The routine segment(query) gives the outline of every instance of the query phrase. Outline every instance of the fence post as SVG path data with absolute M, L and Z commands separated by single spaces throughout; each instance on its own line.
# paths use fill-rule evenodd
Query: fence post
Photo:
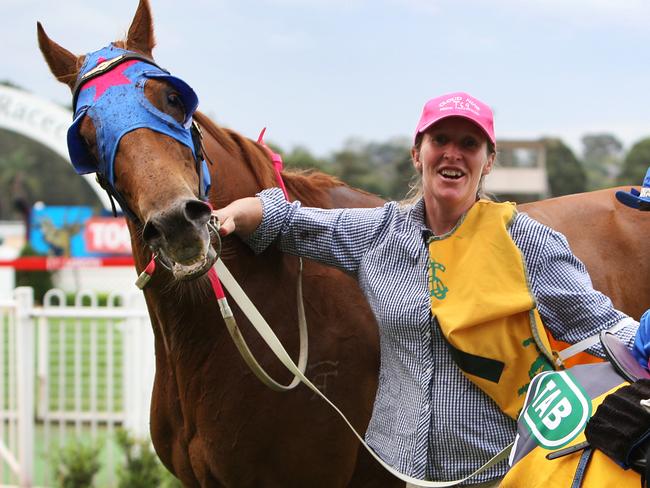
M 125 424 L 126 429 L 139 439 L 149 439 L 150 435 L 149 424 L 151 396 L 155 371 L 154 338 L 152 329 L 147 319 L 136 317 L 131 317 L 126 320 L 124 339 L 124 365 L 123 372 Z M 143 296 L 138 293 L 128 295 L 125 305 L 129 310 L 144 309 Z
M 16 307 L 16 342 L 15 346 L 17 365 L 17 385 L 18 423 L 18 458 L 20 469 L 19 480 L 21 488 L 28 488 L 32 486 L 34 448 L 34 394 L 35 356 L 34 349 L 35 345 L 34 326 L 32 318 L 32 311 L 34 304 L 34 296 L 32 287 L 17 287 L 14 292 Z

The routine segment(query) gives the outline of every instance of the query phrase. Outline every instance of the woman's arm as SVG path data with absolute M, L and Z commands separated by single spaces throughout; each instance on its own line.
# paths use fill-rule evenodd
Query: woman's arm
M 393 203 L 376 208 L 338 209 L 323 209 L 304 207 L 298 202 L 287 202 L 278 188 L 261 191 L 257 197 L 238 200 L 215 212 L 222 226 L 221 235 L 227 235 L 233 232 L 240 236 L 257 253 L 263 252 L 272 242 L 276 242 L 283 251 L 308 258 L 355 273 L 362 258 L 386 224 L 395 207 Z
M 609 298 L 593 288 L 591 280 L 584 265 L 572 252 L 566 239 L 563 235 L 532 219 L 526 215 L 518 215 L 518 221 L 513 226 L 513 238 L 524 255 L 528 269 L 532 292 L 545 325 L 557 340 L 573 344 L 620 324 L 622 328 L 614 333 L 631 349 L 638 324 L 635 320 L 615 309 Z M 598 340 L 596 345 L 588 350 L 592 353 L 602 357 L 604 354 Z

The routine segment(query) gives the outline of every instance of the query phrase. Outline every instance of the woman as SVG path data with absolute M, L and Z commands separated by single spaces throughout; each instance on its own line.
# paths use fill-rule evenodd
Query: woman
M 496 152 L 492 112 L 488 106 L 466 93 L 452 93 L 427 101 L 416 129 L 412 158 L 415 169 L 421 176 L 422 197 L 411 206 L 392 201 L 377 209 L 313 209 L 285 201 L 280 189 L 265 190 L 256 197 L 241 199 L 218 211 L 222 235 L 237 233 L 258 253 L 274 241 L 284 251 L 323 262 L 355 275 L 377 319 L 380 331 L 381 361 L 378 391 L 365 439 L 388 464 L 416 478 L 436 480 L 459 479 L 468 475 L 511 442 L 515 434 L 515 420 L 529 381 L 536 372 L 553 367 L 555 361 L 541 320 L 552 339 L 572 345 L 603 330 L 615 328 L 620 339 L 631 347 L 638 323 L 613 308 L 610 299 L 593 289 L 584 265 L 572 254 L 564 237 L 514 209 L 511 204 L 499 204 L 479 199 L 482 180 L 493 168 Z M 465 483 L 496 485 L 508 468 L 502 462 Z M 598 344 L 587 351 L 594 355 L 603 355 Z

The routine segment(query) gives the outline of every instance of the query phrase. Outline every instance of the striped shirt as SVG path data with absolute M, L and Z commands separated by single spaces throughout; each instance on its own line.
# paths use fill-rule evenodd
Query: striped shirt
M 377 320 L 380 339 L 380 372 L 373 412 L 366 434 L 367 443 L 389 464 L 403 473 L 420 479 L 451 480 L 467 476 L 511 442 L 515 437 L 516 423 L 500 411 L 494 401 L 467 379 L 453 361 L 439 327 L 431 312 L 427 278 L 429 259 L 427 240 L 433 233 L 426 227 L 423 199 L 408 207 L 393 201 L 373 209 L 321 209 L 302 207 L 300 202 L 286 202 L 280 189 L 263 190 L 259 195 L 263 206 L 263 220 L 247 243 L 258 254 L 275 241 L 283 251 L 334 266 L 355 276 Z M 610 299 L 594 289 L 585 267 L 571 252 L 565 237 L 520 212 L 513 220 L 508 232 L 524 257 L 532 292 L 545 325 L 561 341 L 575 343 L 626 320 L 630 323 L 616 334 L 631 348 L 638 323 L 613 308 Z M 466 484 L 480 483 L 503 477 L 508 467 L 503 461 L 470 480 Z M 598 345 L 589 351 L 603 356 Z

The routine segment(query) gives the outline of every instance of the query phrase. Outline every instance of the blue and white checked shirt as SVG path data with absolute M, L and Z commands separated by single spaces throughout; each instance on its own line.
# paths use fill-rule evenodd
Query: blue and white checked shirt
M 276 240 L 282 250 L 334 266 L 356 276 L 376 318 L 379 328 L 381 357 L 378 389 L 371 420 L 366 433 L 366 441 L 385 461 L 403 473 L 420 479 L 449 480 L 462 478 L 476 469 L 515 439 L 516 422 L 503 414 L 494 402 L 464 376 L 451 357 L 436 320 L 432 318 L 427 278 L 429 259 L 427 240 L 431 233 L 425 225 L 423 200 L 407 208 L 394 201 L 373 209 L 319 209 L 302 207 L 299 202 L 288 203 L 278 188 L 259 193 L 264 208 L 262 223 L 247 242 L 258 253 Z M 564 236 L 523 214 L 517 214 L 509 230 L 511 237 L 522 253 L 527 267 L 531 288 L 544 323 L 558 340 L 574 343 L 625 320 L 630 322 L 616 334 L 631 347 L 638 323 L 614 309 L 609 298 L 594 290 L 584 265 L 573 255 Z M 466 484 L 486 482 L 504 475 L 508 465 L 502 462 L 478 475 Z

